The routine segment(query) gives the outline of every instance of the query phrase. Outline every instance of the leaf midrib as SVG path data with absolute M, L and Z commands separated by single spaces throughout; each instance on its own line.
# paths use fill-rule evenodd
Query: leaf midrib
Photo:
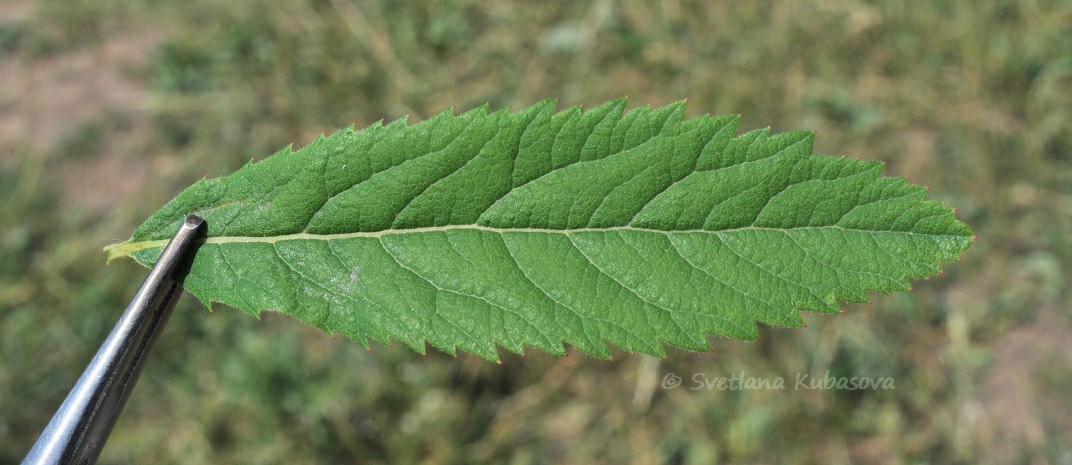
M 822 230 L 829 229 L 853 232 L 870 233 L 888 233 L 914 235 L 929 237 L 967 237 L 953 234 L 932 234 L 908 231 L 888 230 L 871 230 L 851 228 L 836 225 L 814 226 L 804 226 L 785 228 L 754 226 L 713 230 L 708 229 L 669 230 L 628 226 L 617 226 L 598 228 L 552 229 L 542 228 L 501 228 L 478 225 L 449 225 L 445 226 L 402 229 L 386 229 L 378 231 L 325 234 L 317 234 L 304 232 L 291 234 L 271 236 L 216 236 L 205 238 L 200 242 L 208 244 L 249 243 L 273 243 L 294 240 L 322 240 L 326 241 L 359 238 L 381 238 L 386 236 L 467 230 L 492 232 L 500 234 L 509 233 L 531 233 L 564 234 L 597 233 L 623 231 L 654 233 L 666 235 L 703 233 L 718 234 L 751 230 L 783 232 L 806 230 Z M 141 250 L 164 247 L 170 240 L 158 240 L 120 243 L 105 248 L 111 258 L 126 256 Z

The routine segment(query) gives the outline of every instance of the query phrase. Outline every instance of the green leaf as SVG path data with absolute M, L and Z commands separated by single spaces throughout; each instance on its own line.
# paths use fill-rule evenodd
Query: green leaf
M 925 188 L 880 175 L 882 163 L 812 155 L 813 132 L 776 134 L 761 129 L 735 137 L 738 116 L 684 118 L 684 103 L 626 111 L 623 98 L 586 110 L 576 107 L 554 113 L 555 101 L 545 101 L 513 113 L 480 108 L 458 115 L 448 110 L 413 126 L 402 120 L 359 130 L 349 127 L 295 151 L 289 148 L 225 177 L 197 182 L 147 220 L 128 241 L 109 248 L 110 258 L 128 255 L 150 267 L 185 215 L 194 213 L 207 219 L 208 237 L 197 253 L 185 287 L 206 304 L 221 302 L 255 315 L 264 310 L 280 310 L 329 332 L 336 331 L 360 341 L 399 339 L 423 354 L 427 343 L 453 354 L 459 349 L 497 360 L 496 344 L 516 353 L 529 346 L 562 355 L 564 341 L 594 356 L 609 357 L 608 342 L 623 349 L 662 356 L 665 343 L 695 350 L 709 349 L 708 334 L 755 340 L 757 323 L 801 327 L 800 309 L 837 313 L 840 301 L 868 301 L 867 291 L 889 292 L 909 289 L 907 278 L 933 275 L 972 243 L 972 231 L 945 205 L 925 199 Z

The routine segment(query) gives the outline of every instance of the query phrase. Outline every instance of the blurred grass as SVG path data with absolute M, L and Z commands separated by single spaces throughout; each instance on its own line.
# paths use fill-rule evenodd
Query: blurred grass
M 319 1 L 181 2 L 93 0 L 30 2 L 0 1 L 0 357 L 0 464 L 19 461 L 113 323 L 145 271 L 127 262 L 105 268 L 101 246 L 125 238 L 144 217 L 197 178 L 223 174 L 290 143 L 305 144 L 323 131 L 405 116 L 421 119 L 449 106 L 521 106 L 551 96 L 570 106 L 629 95 L 634 106 L 689 98 L 688 113 L 744 113 L 743 131 L 772 124 L 774 130 L 816 129 L 816 151 L 889 161 L 888 173 L 935 186 L 930 195 L 956 206 L 981 237 L 962 262 L 905 295 L 877 296 L 875 306 L 849 305 L 845 316 L 806 315 L 809 330 L 762 329 L 763 343 L 718 341 L 715 354 L 673 353 L 667 362 L 623 353 L 613 362 L 538 354 L 508 358 L 503 366 L 376 345 L 371 352 L 273 314 L 259 321 L 229 310 L 210 315 L 191 298 L 184 299 L 103 455 L 102 463 L 764 463 L 1072 463 L 1072 319 L 1070 315 L 1072 232 L 1072 1 L 812 1 L 696 3 L 621 1 L 519 3 L 463 1 L 441 3 Z M 665 391 L 657 386 L 664 374 L 727 376 L 744 371 L 751 376 L 793 378 L 795 373 L 896 377 L 896 391 Z

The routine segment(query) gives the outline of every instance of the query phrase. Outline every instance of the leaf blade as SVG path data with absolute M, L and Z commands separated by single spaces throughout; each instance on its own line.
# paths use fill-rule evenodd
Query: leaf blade
M 195 258 L 187 288 L 205 303 L 220 302 L 253 313 L 278 309 L 328 331 L 337 331 L 362 342 L 396 338 L 422 352 L 426 342 L 453 354 L 458 348 L 497 360 L 496 345 L 518 353 L 528 346 L 559 354 L 564 341 L 596 356 L 610 356 L 606 344 L 662 356 L 664 343 L 695 350 L 708 349 L 707 334 L 755 339 L 755 321 L 792 327 L 803 324 L 798 309 L 834 312 L 839 301 L 866 301 L 866 291 L 907 290 L 907 277 L 929 276 L 971 244 L 971 231 L 945 206 L 925 199 L 925 191 L 898 178 L 880 178 L 882 164 L 811 155 L 813 133 L 753 131 L 733 138 L 738 117 L 684 119 L 684 104 L 626 110 L 622 99 L 585 111 L 574 108 L 555 113 L 549 100 L 514 113 L 480 108 L 458 115 L 446 112 L 412 126 L 400 121 L 356 131 L 351 127 L 295 151 L 287 149 L 226 177 L 197 182 L 145 222 L 127 242 L 109 249 L 110 258 L 127 255 L 149 266 L 168 236 L 171 224 L 190 212 L 207 217 L 209 239 Z

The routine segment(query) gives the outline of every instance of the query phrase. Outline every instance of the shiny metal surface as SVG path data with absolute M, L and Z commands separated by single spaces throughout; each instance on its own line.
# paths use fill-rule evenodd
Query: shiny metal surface
M 187 217 L 161 254 L 160 258 L 114 328 L 28 454 L 23 460 L 22 465 L 69 464 L 91 464 L 95 462 L 139 376 L 149 353 L 160 334 L 183 290 L 180 284 L 204 226 L 204 220 L 192 215 Z

